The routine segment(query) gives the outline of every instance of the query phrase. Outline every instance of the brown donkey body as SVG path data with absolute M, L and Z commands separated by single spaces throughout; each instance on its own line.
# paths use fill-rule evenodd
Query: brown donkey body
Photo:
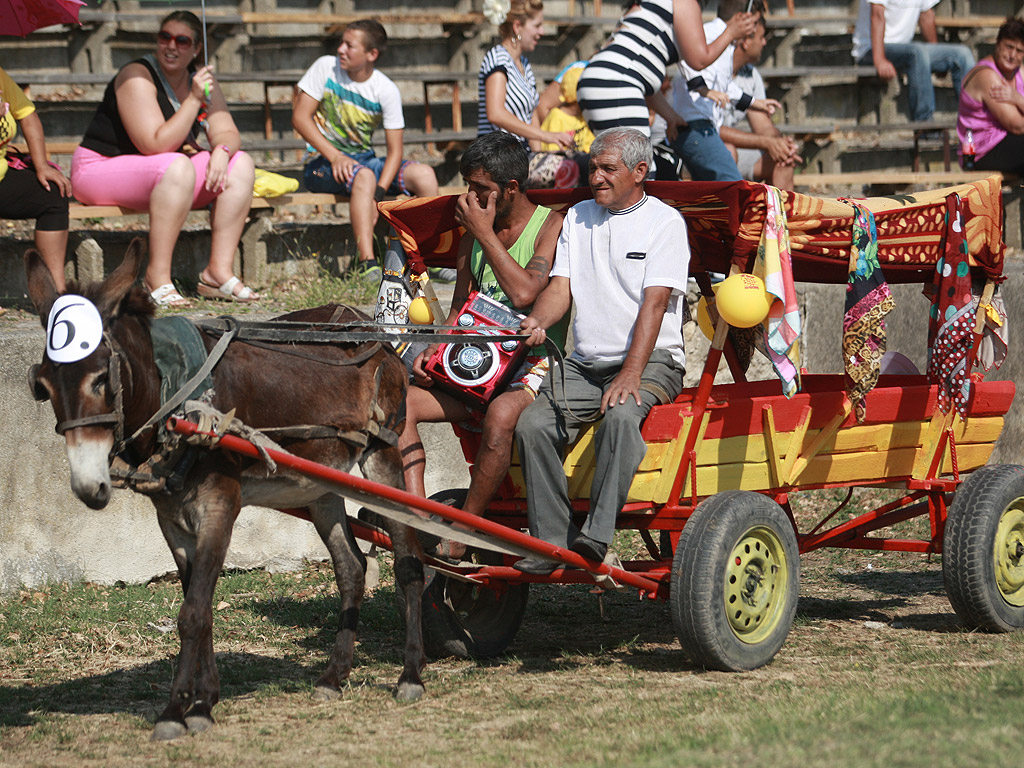
M 358 614 L 364 590 L 365 562 L 348 524 L 343 500 L 301 475 L 282 468 L 272 474 L 264 463 L 215 449 L 192 448 L 197 454 L 174 489 L 148 493 L 157 511 L 160 527 L 176 561 L 185 596 L 178 618 L 181 649 L 169 702 L 155 724 L 153 739 L 170 739 L 209 727 L 220 692 L 212 640 L 212 595 L 226 555 L 233 524 L 243 504 L 275 508 L 306 508 L 331 557 L 340 594 L 340 624 L 326 671 L 315 684 L 318 696 L 335 697 L 351 671 Z M 347 472 L 357 463 L 368 478 L 393 487 L 404 487 L 399 452 L 375 419 L 397 433 L 402 429 L 406 375 L 404 366 L 387 345 L 350 344 L 289 344 L 287 355 L 280 345 L 231 342 L 213 371 L 213 408 L 225 413 L 235 408 L 235 418 L 252 428 L 273 430 L 302 424 L 328 427 L 274 439 L 293 454 Z M 104 282 L 70 289 L 96 305 L 103 323 L 103 342 L 82 360 L 55 364 L 47 355 L 29 378 L 38 399 L 50 399 L 66 442 L 74 492 L 88 507 L 103 508 L 111 495 L 110 462 L 115 451 L 132 466 L 140 466 L 161 449 L 155 427 L 124 445 L 121 437 L 135 434 L 160 407 L 160 379 L 149 329 L 154 305 L 135 283 L 144 253 L 140 239 L 132 242 L 122 263 Z M 397 588 L 403 592 L 407 633 L 404 666 L 395 695 L 404 700 L 416 699 L 424 692 L 420 674 L 425 663 L 419 611 L 423 580 L 419 546 L 409 528 L 385 522 L 393 542 Z M 37 252 L 26 254 L 29 293 L 45 326 L 58 293 Z M 360 319 L 354 312 L 330 306 L 296 312 L 277 319 L 313 323 Z M 217 335 L 201 334 L 208 352 L 217 343 Z

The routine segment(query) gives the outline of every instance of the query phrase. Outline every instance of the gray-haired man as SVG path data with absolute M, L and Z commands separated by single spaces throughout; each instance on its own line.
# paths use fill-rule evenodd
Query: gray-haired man
M 646 451 L 639 425 L 653 405 L 671 401 L 682 389 L 684 358 L 681 328 L 690 253 L 685 222 L 677 211 L 645 193 L 644 182 L 653 157 L 649 140 L 636 129 L 618 128 L 602 132 L 591 146 L 589 176 L 593 199 L 573 205 L 564 221 L 549 282 L 522 325 L 533 345 L 544 342 L 546 329 L 564 315 L 575 301 L 575 350 L 565 362 L 564 399 L 559 375 L 548 377 L 535 401 L 524 411 L 515 431 L 526 483 L 531 534 L 599 562 L 604 558 L 633 477 Z M 562 466 L 564 450 L 599 412 L 604 417 L 594 436 L 595 468 L 588 519 L 580 531 L 572 523 L 567 481 Z M 557 568 L 557 563 L 533 557 L 518 561 L 514 567 L 526 573 L 547 574 Z

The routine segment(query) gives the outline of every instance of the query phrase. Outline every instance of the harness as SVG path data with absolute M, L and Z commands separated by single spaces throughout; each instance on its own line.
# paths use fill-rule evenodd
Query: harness
M 366 321 L 336 322 L 349 307 L 340 305 L 326 323 L 284 321 L 241 321 L 229 316 L 196 322 L 198 330 L 220 337 L 198 371 L 131 435 L 125 437 L 124 380 L 132 378 L 131 360 L 106 328 L 101 342 L 109 348 L 108 381 L 114 400 L 112 412 L 58 422 L 54 430 L 59 434 L 81 426 L 112 426 L 115 441 L 110 454 L 110 475 L 115 487 L 128 487 L 143 494 L 168 493 L 180 490 L 201 448 L 213 447 L 224 433 L 232 433 L 265 447 L 280 448 L 274 440 L 340 439 L 364 452 L 376 450 L 373 441 L 393 447 L 398 442 L 397 426 L 405 420 L 404 405 L 389 416 L 378 402 L 383 370 L 377 367 L 365 429 L 347 430 L 327 425 L 298 425 L 255 429 L 234 418 L 234 410 L 224 414 L 211 406 L 213 391 L 208 389 L 199 400 L 188 398 L 221 360 L 230 343 L 238 342 L 330 366 L 360 366 L 379 352 L 384 344 L 407 340 L 426 341 L 452 341 L 451 326 L 388 326 L 396 331 L 383 330 Z M 214 436 L 197 435 L 190 438 L 160 429 L 155 452 L 143 462 L 133 465 L 125 455 L 133 443 L 154 427 L 162 427 L 166 419 L 176 412 L 186 419 L 200 423 Z M 349 357 L 333 360 L 290 345 L 303 344 L 336 344 L 340 342 L 354 343 L 362 347 Z M 470 333 L 459 334 L 459 340 L 493 340 L 491 333 L 471 333 L 478 328 L 469 326 Z M 276 464 L 261 450 L 269 471 L 276 471 Z

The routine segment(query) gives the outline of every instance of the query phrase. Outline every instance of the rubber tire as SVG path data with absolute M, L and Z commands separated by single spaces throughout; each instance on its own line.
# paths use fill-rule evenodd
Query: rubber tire
M 796 611 L 799 592 L 799 550 L 793 525 L 780 506 L 764 495 L 746 491 L 727 491 L 715 495 L 700 504 L 684 526 L 673 560 L 669 601 L 674 626 L 684 653 L 695 663 L 707 669 L 726 671 L 749 671 L 768 664 L 782 647 L 789 633 Z M 732 626 L 727 612 L 726 584 L 731 558 L 742 541 L 755 534 L 772 536 L 784 559 L 784 593 L 781 604 L 774 602 L 771 610 L 773 626 L 765 626 L 766 636 L 754 643 L 742 640 Z
M 956 614 L 968 628 L 999 632 L 1019 631 L 1024 625 L 1024 607 L 1011 604 L 1004 596 L 997 581 L 995 558 L 1000 521 L 1007 509 L 1024 510 L 1024 467 L 1017 465 L 992 465 L 977 469 L 960 485 L 947 516 L 943 542 L 943 579 L 947 595 Z M 1024 569 L 1024 558 L 1014 558 L 1016 562 Z
M 424 644 L 427 654 L 432 658 L 455 657 L 465 659 L 486 659 L 501 655 L 514 640 L 525 614 L 529 593 L 529 584 L 506 584 L 500 592 L 447 577 L 430 568 L 426 568 L 422 607 Z M 431 500 L 461 508 L 467 493 L 466 489 L 454 489 L 432 494 Z M 467 554 L 474 562 L 499 566 L 503 562 L 501 554 L 471 548 Z

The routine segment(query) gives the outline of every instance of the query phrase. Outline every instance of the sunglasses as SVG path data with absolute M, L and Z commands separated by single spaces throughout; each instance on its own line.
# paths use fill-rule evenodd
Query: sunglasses
M 177 45 L 179 47 L 190 47 L 194 44 L 194 40 L 190 36 L 184 35 L 173 35 L 165 30 L 161 30 L 157 34 L 158 41 L 168 44 L 173 40 Z

